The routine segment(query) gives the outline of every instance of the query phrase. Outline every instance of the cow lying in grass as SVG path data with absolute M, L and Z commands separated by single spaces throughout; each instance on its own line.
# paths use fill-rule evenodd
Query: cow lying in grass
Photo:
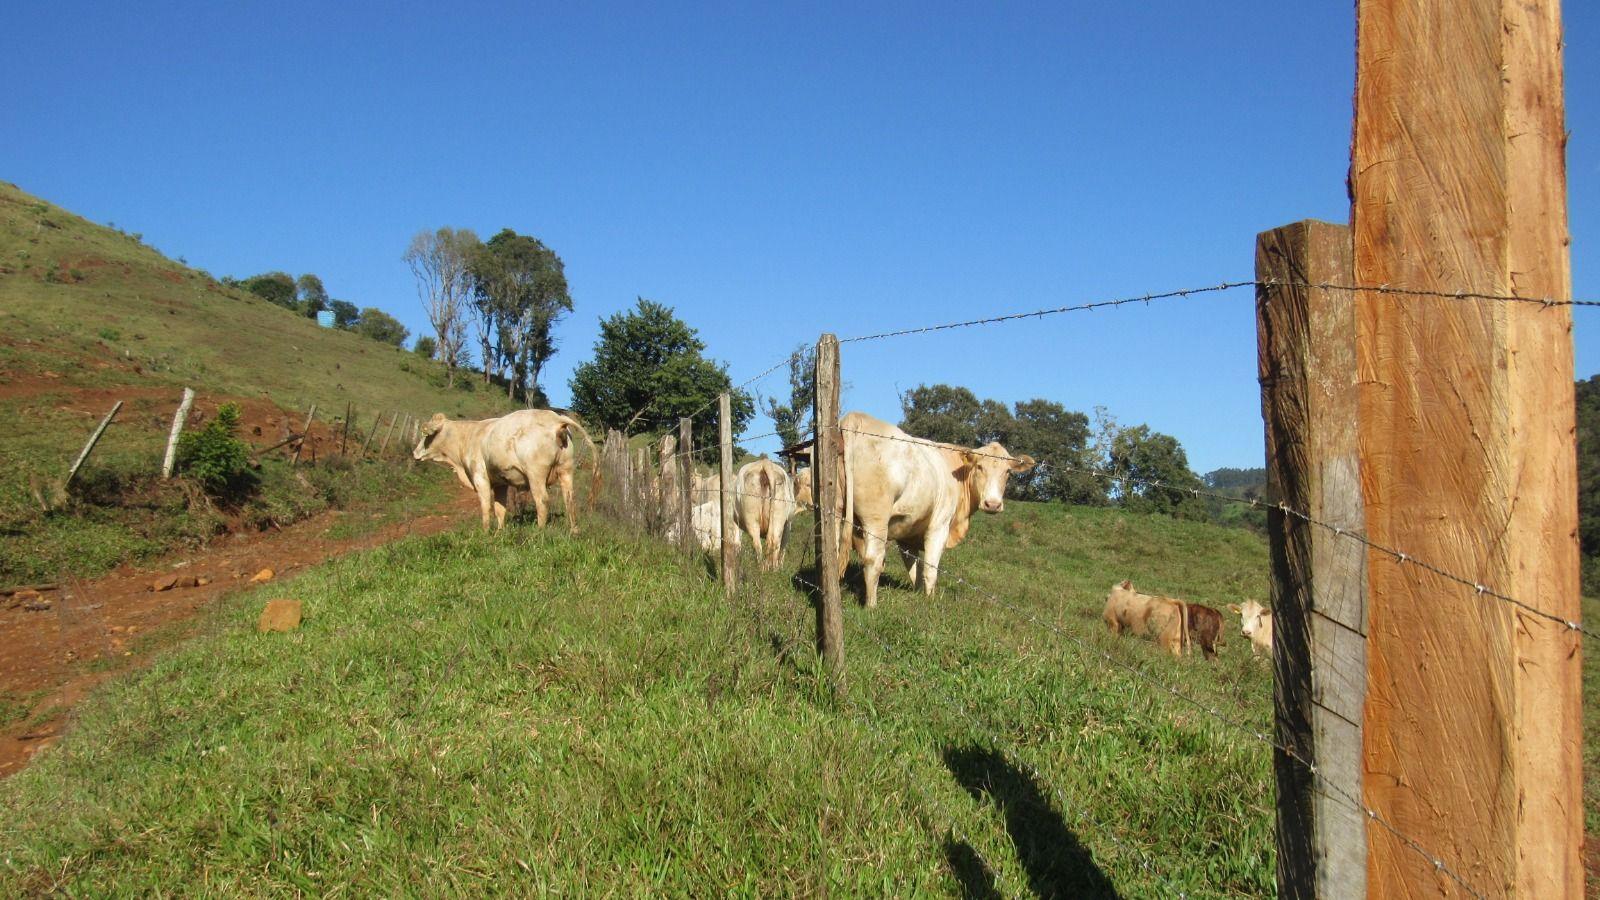
M 1264 652 L 1270 655 L 1272 651 L 1273 633 L 1273 612 L 1255 600 L 1249 600 L 1242 605 L 1230 604 L 1229 609 L 1241 616 L 1241 633 L 1251 641 L 1252 655 Z
M 1221 634 L 1221 614 L 1213 608 L 1172 598 L 1143 594 L 1136 591 L 1129 580 L 1113 586 L 1108 596 L 1103 619 L 1113 634 L 1129 633 L 1152 636 L 1158 645 L 1174 656 L 1181 656 L 1193 644 L 1199 646 L 1205 658 L 1214 658 Z
M 460 482 L 478 495 L 483 529 L 489 530 L 492 513 L 496 529 L 503 526 L 510 489 L 529 489 L 536 508 L 538 526 L 544 527 L 548 518 L 547 486 L 560 486 L 570 530 L 577 531 L 577 513 L 573 491 L 573 478 L 577 465 L 571 434 L 574 430 L 588 445 L 593 462 L 592 489 L 597 494 L 600 484 L 598 458 L 588 434 L 576 420 L 551 410 L 520 410 L 502 417 L 482 420 L 449 420 L 440 412 L 424 425 L 413 455 L 416 460 L 440 462 L 452 468 Z

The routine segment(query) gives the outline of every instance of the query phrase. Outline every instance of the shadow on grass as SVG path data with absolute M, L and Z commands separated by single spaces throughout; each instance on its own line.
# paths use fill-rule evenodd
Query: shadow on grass
M 970 746 L 944 748 L 942 754 L 946 767 L 974 799 L 990 798 L 1004 815 L 1006 828 L 1035 897 L 1116 898 L 1119 894 L 1089 852 L 1067 826 L 1036 781 L 992 748 Z M 993 888 L 993 877 L 981 860 L 976 860 L 982 871 L 973 869 L 970 862 L 963 861 L 966 869 L 959 868 L 947 841 L 946 856 L 968 896 L 994 896 L 969 891 L 984 884 L 982 876 L 987 875 L 990 892 Z M 971 846 L 957 845 L 956 852 L 964 851 L 976 858 Z M 971 882 L 963 871 L 979 880 Z
M 972 846 L 965 841 L 959 841 L 947 836 L 943 848 L 946 860 L 960 888 L 960 896 L 966 900 L 998 900 L 1004 896 L 998 890 L 996 876 Z

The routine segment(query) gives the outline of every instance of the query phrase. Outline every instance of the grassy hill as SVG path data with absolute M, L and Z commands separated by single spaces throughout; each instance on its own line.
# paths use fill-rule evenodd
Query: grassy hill
M 0 582 L 92 574 L 125 559 L 142 558 L 177 544 L 204 539 L 219 522 L 173 515 L 175 501 L 148 483 L 183 387 L 196 388 L 201 420 L 225 400 L 243 401 L 249 438 L 259 446 L 276 441 L 288 420 L 297 428 L 313 402 L 325 423 L 354 405 L 356 425 L 368 429 L 375 416 L 398 412 L 424 416 L 440 410 L 457 417 L 487 415 L 507 409 L 503 395 L 475 390 L 470 378 L 447 391 L 442 366 L 414 354 L 346 332 L 326 328 L 165 257 L 133 236 L 90 222 L 0 182 L 0 414 L 19 425 L 0 435 L 0 548 Z M 30 482 L 59 480 L 96 422 L 120 398 L 126 405 L 103 441 L 67 515 L 41 516 Z M 291 496 L 293 485 L 283 485 L 273 522 L 288 519 L 317 503 Z
M 76 729 L 30 769 L 0 785 L 0 893 L 136 894 L 181 885 L 198 894 L 323 893 L 343 884 L 358 894 L 516 895 L 547 891 L 626 896 L 913 895 L 1260 896 L 1273 890 L 1270 760 L 1265 747 L 1094 655 L 1107 652 L 1262 729 L 1269 726 L 1270 669 L 1232 632 L 1218 661 L 1165 659 L 1149 641 L 1109 638 L 1096 618 L 1110 583 L 1121 578 L 1219 605 L 1265 591 L 1263 541 L 1243 530 L 1097 510 L 1016 503 L 947 557 L 947 573 L 1002 595 L 1013 611 L 956 582 L 932 601 L 891 586 L 876 611 L 846 604 L 847 690 L 840 701 L 827 695 L 809 649 L 812 612 L 790 576 L 809 573 L 801 552 L 777 575 L 749 579 L 736 602 L 726 602 L 703 564 L 595 520 L 575 539 L 559 528 L 484 536 L 470 529 L 400 543 L 328 564 L 286 586 L 239 595 L 216 611 L 207 634 L 89 702 Z M 263 600 L 287 591 L 307 602 L 308 623 L 292 636 L 256 635 L 252 621 Z

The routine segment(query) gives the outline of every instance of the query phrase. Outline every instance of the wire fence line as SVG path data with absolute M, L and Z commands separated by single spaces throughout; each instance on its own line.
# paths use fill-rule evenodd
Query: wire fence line
M 1158 479 L 1137 477 L 1109 469 L 1058 464 L 1044 459 L 1041 464 L 1050 465 L 1056 470 L 1098 477 L 1137 487 L 1162 490 L 1262 509 L 1276 510 L 1285 515 L 1358 542 L 1371 549 L 1392 557 L 1399 563 L 1412 565 L 1472 590 L 1478 595 L 1510 604 L 1526 612 L 1588 637 L 1600 638 L 1600 634 L 1573 620 L 1544 611 L 1524 601 L 1494 589 L 1479 581 L 1451 572 L 1399 549 L 1373 541 L 1360 531 L 1331 523 L 1289 506 L 1281 501 L 1274 503 L 1228 495 L 1189 486 L 1175 485 Z M 838 431 L 876 439 L 895 441 L 929 447 L 955 450 L 978 457 L 1010 462 L 1012 458 L 910 436 L 903 437 L 862 432 L 839 425 Z

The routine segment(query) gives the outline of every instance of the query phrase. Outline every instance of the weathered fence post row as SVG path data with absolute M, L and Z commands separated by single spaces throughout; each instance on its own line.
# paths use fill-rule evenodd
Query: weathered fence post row
M 1355 126 L 1350 173 L 1351 228 L 1301 222 L 1258 238 L 1258 329 L 1271 499 L 1321 524 L 1282 511 L 1271 517 L 1275 621 L 1279 888 L 1284 897 L 1518 896 L 1579 898 L 1583 889 L 1579 599 L 1571 307 L 1460 295 L 1565 299 L 1570 295 L 1559 2 L 1359 0 Z
M 738 547 L 735 543 L 737 526 L 734 520 L 734 510 L 736 485 L 734 481 L 731 409 L 731 397 L 727 391 L 719 395 L 719 418 L 720 530 L 721 574 L 726 598 L 732 600 L 737 588 Z

